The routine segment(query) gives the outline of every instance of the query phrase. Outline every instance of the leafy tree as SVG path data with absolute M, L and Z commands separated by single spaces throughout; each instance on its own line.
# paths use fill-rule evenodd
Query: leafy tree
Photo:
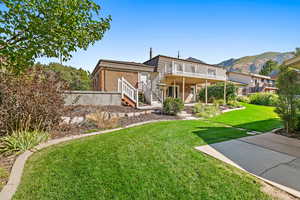
M 266 62 L 263 66 L 259 74 L 262 75 L 268 76 L 273 70 L 278 69 L 278 63 L 275 61 L 270 60 Z
M 224 97 L 224 83 L 219 83 L 217 84 L 208 86 L 207 88 L 208 92 L 207 91 L 208 97 L 208 102 L 212 102 L 215 100 L 223 99 Z M 226 91 L 226 101 L 232 100 L 236 98 L 237 93 L 237 89 L 235 85 L 233 84 L 227 84 Z M 204 88 L 200 90 L 199 94 L 199 98 L 203 103 L 205 100 L 205 88 Z
M 295 51 L 295 56 L 300 56 L 300 48 L 296 48 Z
M 297 127 L 299 122 L 297 118 L 297 113 L 299 110 L 299 101 L 297 96 L 300 94 L 300 74 L 296 70 L 283 66 L 281 66 L 279 76 L 277 82 L 278 92 L 279 98 L 279 102 L 275 111 L 276 111 L 284 122 L 284 126 L 286 130 L 287 133 L 290 133 L 296 130 Z
M 110 28 L 111 17 L 100 17 L 100 6 L 92 0 L 0 0 L 0 6 L 4 7 L 0 12 L 0 67 L 10 71 L 19 72 L 32 65 L 35 59 L 39 57 L 59 57 L 66 61 L 72 57 L 71 53 L 81 49 L 86 50 L 90 44 L 92 44 L 101 39 L 106 31 Z
M 40 67 L 49 72 L 52 72 L 57 74 L 60 78 L 68 83 L 70 89 L 73 90 L 91 90 L 91 87 L 92 81 L 91 81 L 89 72 L 82 69 L 77 69 L 73 67 L 69 66 L 67 66 L 57 63 L 51 63 L 48 65 L 43 65 L 39 63 L 34 66 L 39 67 Z

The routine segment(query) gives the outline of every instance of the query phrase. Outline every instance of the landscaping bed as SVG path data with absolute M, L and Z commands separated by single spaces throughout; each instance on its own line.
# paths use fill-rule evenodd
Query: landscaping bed
M 299 139 L 300 141 L 300 133 L 299 132 L 297 133 L 287 133 L 285 129 L 281 128 L 283 129 L 279 129 L 274 132 L 276 134 L 282 135 L 288 137 L 296 139 Z

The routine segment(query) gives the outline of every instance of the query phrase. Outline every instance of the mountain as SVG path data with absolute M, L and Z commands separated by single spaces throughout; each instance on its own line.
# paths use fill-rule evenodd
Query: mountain
M 252 56 L 247 56 L 236 59 L 232 58 L 224 61 L 216 65 L 226 68 L 230 71 L 235 71 L 244 72 L 249 73 L 247 72 L 255 73 L 259 73 L 262 67 L 268 60 L 272 60 L 277 62 L 281 64 L 286 60 L 291 58 L 295 56 L 294 55 L 293 52 L 279 53 L 281 52 L 266 52 L 261 54 Z
M 205 64 L 203 61 L 192 57 L 187 58 L 186 60 L 190 61 L 197 62 Z

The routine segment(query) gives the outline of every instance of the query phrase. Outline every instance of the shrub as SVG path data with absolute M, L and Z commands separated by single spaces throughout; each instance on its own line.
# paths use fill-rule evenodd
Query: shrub
M 215 100 L 214 99 L 213 104 L 220 106 L 221 105 L 225 105 L 225 103 L 223 99 L 217 99 L 219 100 Z
M 213 102 L 214 100 L 223 99 L 224 97 L 224 83 L 221 83 L 209 86 L 208 87 L 208 102 Z M 226 101 L 231 100 L 236 98 L 236 94 L 237 90 L 236 86 L 232 84 L 227 84 L 226 91 Z M 202 88 L 199 93 L 199 99 L 203 102 L 205 102 L 205 88 Z
M 66 88 L 66 86 L 54 73 L 46 73 L 39 69 L 31 70 L 19 76 L 4 73 L 0 73 L 0 135 L 5 135 L 10 134 L 15 131 L 27 130 L 32 131 L 36 130 L 47 131 L 58 125 L 64 110 L 64 99 L 63 92 Z
M 175 115 L 181 111 L 183 110 L 184 106 L 183 101 L 181 99 L 168 97 L 168 99 L 167 97 L 163 103 L 163 112 L 166 114 L 171 115 Z
M 232 108 L 236 108 L 241 107 L 241 105 L 238 101 L 234 100 L 231 100 L 227 102 L 227 105 Z
M 195 112 L 198 117 L 208 118 L 213 117 L 221 113 L 218 105 L 211 105 L 207 104 L 197 103 L 196 105 L 195 103 L 194 110 L 194 114 Z
M 17 152 L 23 152 L 27 150 L 31 149 L 42 142 L 47 141 L 49 136 L 47 132 L 33 131 L 16 131 L 11 134 L 11 135 L 0 138 L 0 153 L 4 153 L 5 154 L 10 155 Z
M 119 117 L 115 116 L 108 112 L 104 112 L 100 110 L 98 110 L 94 113 L 92 113 L 86 116 L 86 119 L 94 124 L 95 124 L 98 129 L 105 129 L 114 128 L 118 126 Z
M 236 100 L 240 102 L 246 103 L 250 103 L 250 101 L 249 97 L 245 96 L 238 96 Z
M 271 106 L 276 106 L 276 105 L 278 102 L 278 95 L 271 93 L 254 93 L 249 96 L 249 103 L 252 104 L 260 105 Z

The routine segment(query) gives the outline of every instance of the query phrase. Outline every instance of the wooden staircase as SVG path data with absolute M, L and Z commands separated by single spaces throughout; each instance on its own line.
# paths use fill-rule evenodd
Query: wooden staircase
M 119 79 L 118 80 L 118 90 L 121 94 L 122 98 L 122 103 L 125 105 L 138 108 L 138 89 L 137 89 L 133 86 L 123 77 Z
M 137 107 L 135 102 L 133 101 L 125 95 L 124 96 L 122 99 L 122 105 L 134 107 Z

